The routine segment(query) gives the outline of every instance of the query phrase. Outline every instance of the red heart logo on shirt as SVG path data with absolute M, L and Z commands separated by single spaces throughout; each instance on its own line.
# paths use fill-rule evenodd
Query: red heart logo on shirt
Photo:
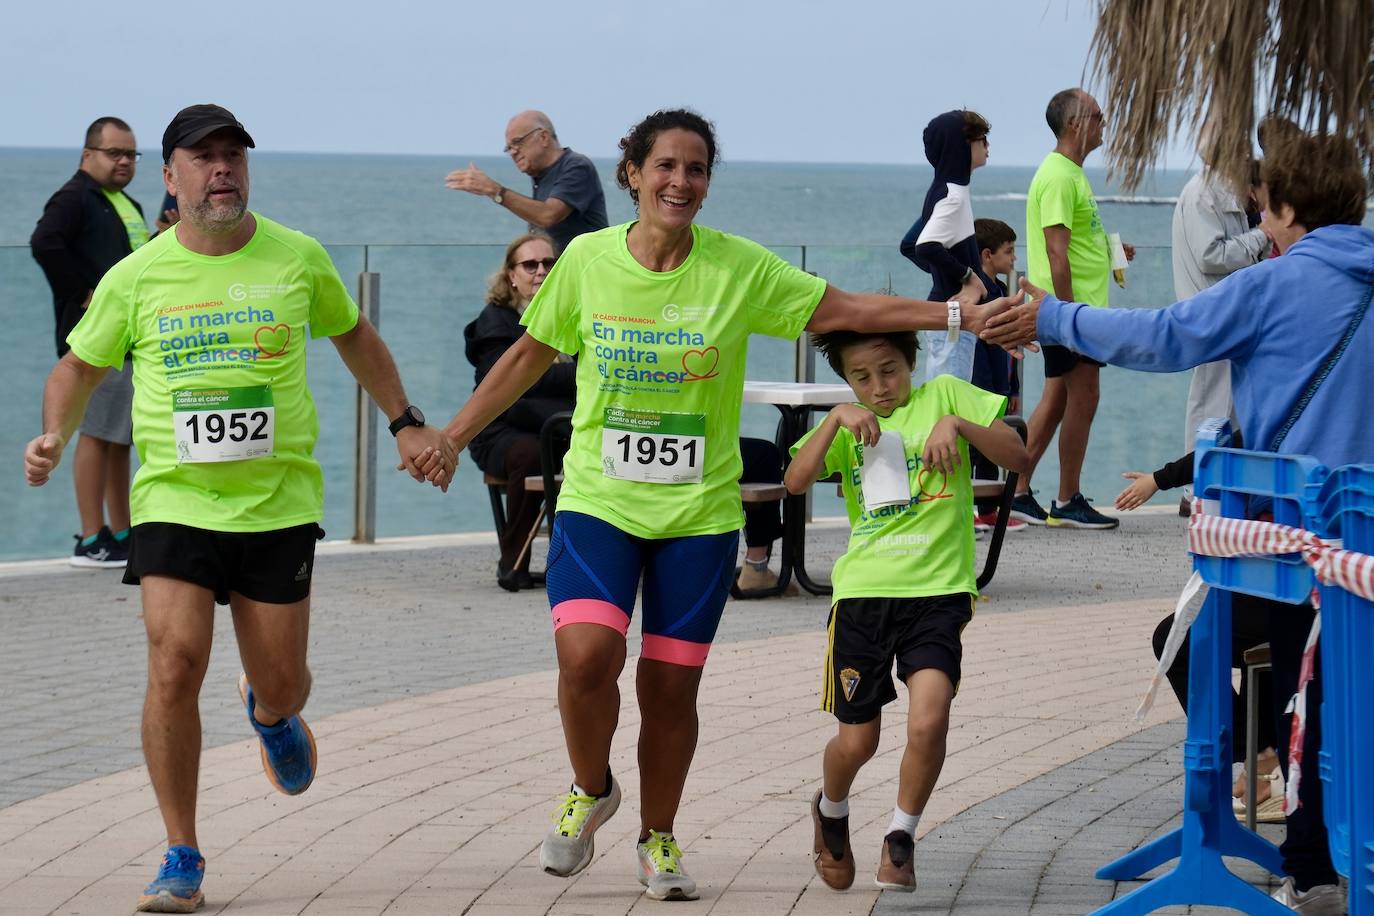
M 290 326 L 286 324 L 279 324 L 274 326 L 262 326 L 257 329 L 254 335 L 254 341 L 259 350 L 269 359 L 283 355 L 287 350 L 290 339 Z
M 719 359 L 719 349 L 715 346 L 711 346 L 704 349 L 690 349 L 683 354 L 682 363 L 688 381 L 709 379 L 716 376 Z

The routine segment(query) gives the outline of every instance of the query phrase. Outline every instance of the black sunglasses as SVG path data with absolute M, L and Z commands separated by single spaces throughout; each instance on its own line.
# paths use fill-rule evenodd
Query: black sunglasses
M 515 266 L 519 267 L 525 271 L 532 274 L 542 265 L 546 271 L 550 271 L 555 263 L 555 258 L 546 258 L 542 259 L 530 259 L 518 261 Z

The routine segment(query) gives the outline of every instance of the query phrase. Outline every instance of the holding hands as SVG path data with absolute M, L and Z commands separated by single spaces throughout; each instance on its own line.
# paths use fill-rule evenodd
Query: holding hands
M 401 460 L 396 469 L 406 471 L 418 482 L 428 482 L 446 492 L 451 482 L 458 462 L 457 453 L 451 440 L 438 428 L 431 426 L 411 426 L 399 430 L 396 437 L 397 448 Z

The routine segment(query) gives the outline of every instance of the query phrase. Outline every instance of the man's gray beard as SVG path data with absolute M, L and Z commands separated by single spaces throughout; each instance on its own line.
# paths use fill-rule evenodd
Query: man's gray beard
M 241 224 L 247 209 L 245 200 L 240 196 L 237 202 L 228 206 L 217 207 L 207 201 L 192 206 L 189 210 L 181 214 L 183 218 L 188 218 L 197 228 L 208 234 L 227 234 L 236 230 Z

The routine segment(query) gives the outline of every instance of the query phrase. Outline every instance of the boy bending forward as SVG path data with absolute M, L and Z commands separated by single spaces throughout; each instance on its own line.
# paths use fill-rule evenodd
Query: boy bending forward
M 950 705 L 960 678 L 961 632 L 972 616 L 975 597 L 973 507 L 968 454 L 969 443 L 1000 466 L 1021 472 L 1029 459 L 1016 431 L 1000 422 L 1007 400 L 944 374 L 912 390 L 916 343 L 913 332 L 866 334 L 842 331 L 812 337 L 814 344 L 851 387 L 859 403 L 837 406 L 796 445 L 784 481 L 790 493 L 801 494 L 817 479 L 839 472 L 852 530 L 847 552 L 837 561 L 821 707 L 839 719 L 838 732 L 824 749 L 823 788 L 812 801 L 815 870 L 835 890 L 850 887 L 856 870 L 848 832 L 848 795 L 858 771 L 878 750 L 882 706 L 897 698 L 891 676 L 894 660 L 909 693 L 906 747 L 902 758 L 896 805 L 883 844 L 876 880 L 878 887 L 914 890 L 914 833 L 944 761 Z M 901 438 L 910 493 L 910 502 L 866 511 L 862 483 L 864 449 L 891 435 Z

